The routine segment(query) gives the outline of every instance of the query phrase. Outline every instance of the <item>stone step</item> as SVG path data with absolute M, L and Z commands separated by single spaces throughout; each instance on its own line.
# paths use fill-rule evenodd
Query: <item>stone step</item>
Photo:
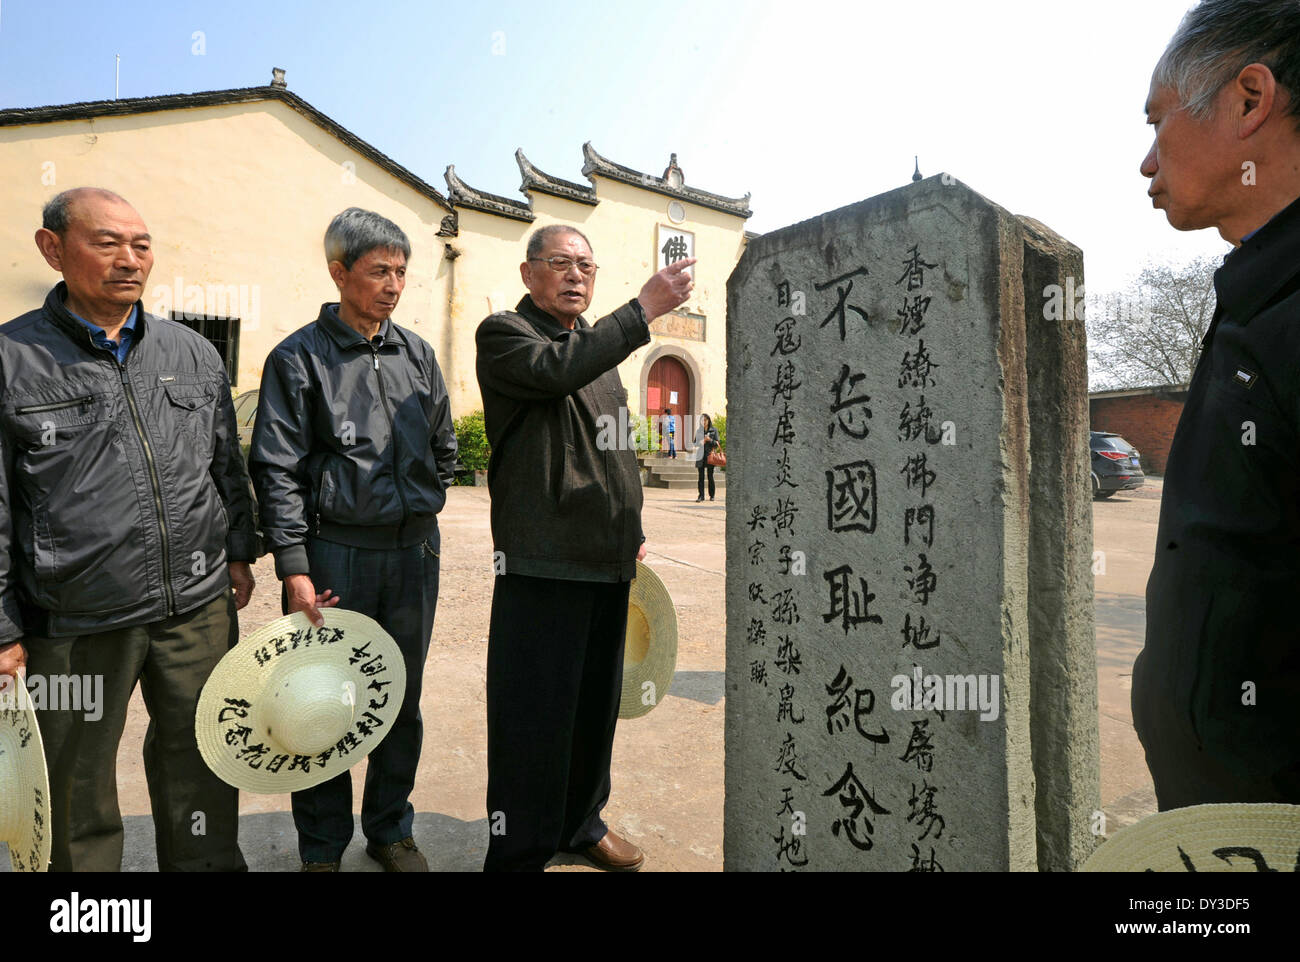
M 693 466 L 669 466 L 651 465 L 650 470 L 655 474 L 664 477 L 696 477 L 698 473 L 698 469 Z M 715 475 L 718 473 L 719 469 L 715 467 Z
M 695 477 L 699 472 L 699 468 L 692 463 L 680 464 L 674 464 L 670 460 L 668 464 L 647 464 L 646 467 L 656 474 L 660 474 L 664 477 Z M 724 471 L 724 468 L 714 468 L 714 474 Z
M 648 487 L 665 488 L 673 490 L 698 490 L 698 479 L 694 477 L 688 480 L 678 479 L 665 479 L 657 477 L 652 474 L 646 485 Z M 715 472 L 714 488 L 726 488 L 725 476 Z

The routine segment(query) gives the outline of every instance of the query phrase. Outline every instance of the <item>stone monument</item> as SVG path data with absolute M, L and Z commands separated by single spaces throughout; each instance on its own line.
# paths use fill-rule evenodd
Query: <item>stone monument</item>
M 1089 829 L 1099 802 L 1097 699 L 1093 625 L 1087 387 L 1081 252 L 1035 220 L 1013 216 L 945 173 L 751 240 L 728 283 L 728 451 L 725 867 L 729 870 L 1073 870 L 1098 842 Z

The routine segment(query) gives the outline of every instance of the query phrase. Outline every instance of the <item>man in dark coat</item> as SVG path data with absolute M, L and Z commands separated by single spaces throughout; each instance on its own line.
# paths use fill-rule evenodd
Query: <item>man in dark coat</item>
M 351 207 L 334 217 L 325 234 L 325 259 L 341 300 L 323 305 L 316 320 L 290 335 L 274 349 L 265 364 L 249 461 L 261 508 L 261 521 L 282 587 L 285 612 L 303 611 L 315 625 L 324 623 L 318 609 L 339 604 L 374 619 L 391 635 L 404 655 L 406 688 L 399 716 L 369 758 L 360 817 L 367 853 L 391 872 L 427 872 L 429 865 L 413 839 L 414 809 L 410 802 L 422 745 L 420 695 L 438 597 L 440 538 L 437 517 L 453 479 L 457 447 L 446 385 L 432 348 L 419 335 L 391 321 L 405 284 L 410 242 L 398 225 L 376 213 Z M 327 782 L 291 796 L 304 871 L 337 872 L 353 832 L 351 775 L 344 771 Z
M 1214 226 L 1234 247 L 1215 276 L 1217 302 L 1169 455 L 1154 563 L 1148 586 L 1146 645 L 1133 667 L 1133 722 L 1147 754 L 1160 811 L 1208 802 L 1300 802 L 1300 621 L 1294 611 L 1300 592 L 1300 5 L 1293 0 L 1206 0 L 1187 15 L 1155 70 L 1146 109 L 1156 140 L 1141 167 L 1154 203 L 1180 231 Z
M 528 293 L 513 311 L 491 314 L 477 329 L 477 369 L 490 445 L 489 483 L 496 566 L 487 667 L 489 849 L 484 870 L 541 870 L 558 851 L 580 852 L 605 869 L 638 870 L 645 858 L 638 848 L 607 829 L 600 816 L 610 791 L 609 767 L 619 706 L 629 586 L 645 550 L 640 518 L 643 491 L 628 427 L 627 394 L 617 372 L 617 364 L 650 339 L 648 322 L 684 303 L 692 288 L 687 259 L 654 274 L 635 298 L 590 326 L 581 315 L 591 302 L 597 266 L 586 238 L 574 228 L 552 224 L 531 236 L 520 274 Z
M 56 871 L 119 871 L 125 836 L 117 796 L 116 755 L 137 681 L 151 718 L 142 751 L 161 871 L 238 871 L 247 868 L 237 843 L 238 795 L 207 768 L 196 743 L 194 718 L 199 692 L 215 665 L 238 640 L 236 611 L 247 604 L 255 583 L 250 566 L 259 552 L 226 368 L 212 344 L 187 326 L 145 312 L 141 301 L 153 263 L 152 240 L 142 217 L 126 200 L 105 189 L 79 188 L 59 193 L 46 205 L 36 243 L 48 264 L 64 276 L 40 307 L 0 327 L 0 690 L 26 660 L 50 775 L 51 868 Z

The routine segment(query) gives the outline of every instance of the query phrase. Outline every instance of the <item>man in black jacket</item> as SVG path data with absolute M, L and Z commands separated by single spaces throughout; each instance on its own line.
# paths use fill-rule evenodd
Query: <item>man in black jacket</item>
M 397 225 L 375 213 L 351 207 L 334 218 L 325 235 L 326 260 L 341 302 L 323 305 L 316 321 L 296 331 L 274 349 L 265 364 L 249 464 L 260 504 L 261 523 L 285 589 L 285 612 L 304 611 L 315 624 L 323 623 L 317 607 L 340 604 L 375 619 L 394 638 L 405 657 L 406 690 L 398 720 L 369 757 L 361 817 L 367 852 L 389 871 L 428 871 L 427 863 L 412 839 L 413 811 L 410 801 L 422 742 L 421 685 L 437 602 L 440 542 L 436 515 L 445 503 L 445 487 L 453 481 L 457 448 L 446 386 L 432 349 L 421 337 L 389 320 L 404 288 L 410 241 Z M 347 773 L 291 797 L 304 871 L 336 871 L 353 832 L 351 778 Z
M 24 650 L 50 773 L 53 870 L 119 871 L 124 833 L 117 798 L 115 762 L 130 697 L 138 679 L 150 717 L 143 755 L 161 870 L 241 870 L 246 867 L 237 844 L 237 792 L 208 771 L 195 742 L 194 715 L 199 692 L 215 664 L 238 640 L 235 611 L 248 603 L 258 548 L 227 374 L 213 345 L 183 325 L 145 313 L 140 301 L 153 261 L 151 238 L 140 216 L 125 200 L 107 190 L 81 188 L 60 193 L 46 205 L 36 242 L 47 262 L 64 277 L 39 308 L 0 327 L 0 682 L 22 666 Z
M 490 315 L 477 329 L 477 370 L 492 453 L 489 468 L 492 534 L 497 564 L 491 616 L 487 670 L 489 847 L 484 870 L 541 870 L 557 851 L 580 852 L 605 869 L 638 870 L 645 857 L 635 846 L 608 830 L 600 816 L 610 791 L 609 767 L 619 706 L 629 586 L 645 550 L 640 518 L 643 491 L 628 428 L 627 398 L 616 365 L 650 339 L 648 322 L 687 301 L 692 284 L 685 259 L 652 276 L 635 299 L 590 326 L 581 315 L 591 302 L 597 266 L 586 238 L 572 226 L 550 225 L 531 235 L 520 275 L 529 292 L 513 311 Z
M 1294 609 L 1300 593 L 1300 5 L 1293 0 L 1208 0 L 1189 12 L 1155 70 L 1147 104 L 1148 122 L 1155 126 L 1155 142 L 1142 165 L 1154 203 L 1180 231 L 1214 226 L 1234 247 L 1215 276 L 1217 304 L 1188 392 L 1167 465 L 1154 565 L 1147 588 L 1147 642 L 1133 669 L 1133 722 L 1146 751 L 1160 810 L 1216 802 L 1300 802 L 1300 631 Z

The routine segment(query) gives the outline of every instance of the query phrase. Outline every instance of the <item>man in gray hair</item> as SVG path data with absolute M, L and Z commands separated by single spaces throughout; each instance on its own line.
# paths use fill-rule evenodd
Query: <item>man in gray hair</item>
M 389 871 L 428 871 L 427 863 L 412 839 L 413 809 L 409 801 L 422 743 L 421 684 L 437 602 L 440 544 L 437 517 L 454 476 L 457 448 L 446 386 L 432 348 L 419 335 L 390 321 L 405 285 L 410 243 L 398 225 L 373 212 L 351 207 L 334 218 L 325 235 L 326 261 L 340 301 L 323 305 L 316 320 L 287 337 L 268 357 L 264 370 L 249 460 L 260 508 L 262 527 L 284 587 L 284 611 L 302 611 L 318 626 L 324 623 L 318 608 L 339 604 L 375 619 L 396 641 L 405 658 L 406 690 L 399 717 L 369 758 L 361 814 L 367 852 Z M 336 871 L 353 832 L 351 779 L 347 772 L 291 797 L 304 871 Z
M 63 276 L 40 307 L 0 326 L 0 702 L 26 657 L 30 682 L 73 695 L 36 705 L 50 776 L 51 868 L 56 871 L 119 871 L 125 834 L 118 803 L 116 760 L 132 694 L 139 683 L 150 718 L 143 751 L 160 871 L 238 871 L 247 868 L 237 843 L 238 795 L 205 766 L 195 739 L 194 715 L 199 693 L 217 662 L 238 642 L 237 611 L 247 604 L 255 584 L 250 566 L 259 553 L 226 367 L 210 341 L 180 323 L 147 313 L 141 301 L 154 260 L 152 240 L 142 216 L 121 196 L 99 187 L 64 190 L 47 203 L 34 241 L 47 263 Z
M 1145 109 L 1156 140 L 1141 166 L 1153 203 L 1179 231 L 1214 227 L 1233 247 L 1214 277 L 1217 302 L 1171 448 L 1164 485 L 1154 565 L 1147 588 L 1147 641 L 1133 668 L 1133 722 L 1146 752 L 1160 810 L 1206 803 L 1249 802 L 1300 803 L 1300 623 L 1294 611 L 1300 592 L 1300 0 L 1206 0 L 1188 13 L 1156 67 Z

